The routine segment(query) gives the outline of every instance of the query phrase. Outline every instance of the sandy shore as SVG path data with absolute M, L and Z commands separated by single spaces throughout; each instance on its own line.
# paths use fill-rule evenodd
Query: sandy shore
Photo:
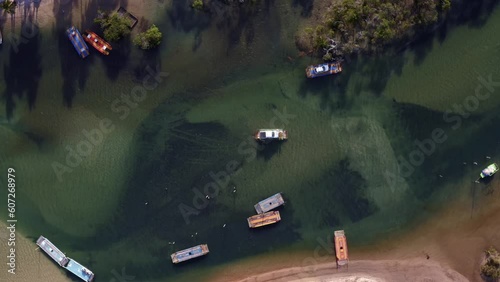
M 314 271 L 310 272 L 306 271 L 301 267 L 289 268 L 249 277 L 238 282 L 349 282 L 347 281 L 366 282 L 399 281 L 438 281 L 442 282 L 449 281 L 468 281 L 464 276 L 451 269 L 442 267 L 438 263 L 424 259 L 415 259 L 400 261 L 391 260 L 369 261 L 356 261 L 350 262 L 349 269 L 337 269 L 335 263 L 328 263 L 315 266 Z
M 486 187 L 476 186 L 474 210 L 471 210 L 472 196 L 466 193 L 460 198 L 452 200 L 446 207 L 429 205 L 424 207 L 432 212 L 433 218 L 416 224 L 413 228 L 406 227 L 406 231 L 397 234 L 389 233 L 377 244 L 364 247 L 355 247 L 350 249 L 350 264 L 348 273 L 338 272 L 332 263 L 335 259 L 332 255 L 317 260 L 322 264 L 306 263 L 306 259 L 313 256 L 313 251 L 255 257 L 219 267 L 209 281 L 215 282 L 230 281 L 253 282 L 276 281 L 299 281 L 303 282 L 324 281 L 483 281 L 480 275 L 480 264 L 484 256 L 484 250 L 491 246 L 500 248 L 500 181 L 495 179 Z M 452 188 L 463 191 L 470 189 L 471 184 L 463 182 Z M 264 273 L 256 277 L 255 273 Z

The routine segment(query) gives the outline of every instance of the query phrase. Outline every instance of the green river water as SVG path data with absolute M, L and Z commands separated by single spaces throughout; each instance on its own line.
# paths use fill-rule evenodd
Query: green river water
M 352 247 L 374 244 L 384 234 L 411 228 L 413 220 L 430 216 L 426 205 L 442 205 L 457 196 L 471 193 L 465 184 L 474 180 L 482 167 L 499 157 L 500 57 L 500 10 L 484 1 L 481 11 L 469 10 L 432 34 L 393 54 L 345 60 L 342 75 L 306 80 L 303 68 L 319 60 L 299 57 L 293 42 L 304 8 L 284 1 L 267 1 L 240 9 L 222 6 L 211 14 L 194 13 L 183 0 L 152 2 L 142 7 L 148 21 L 157 24 L 164 33 L 164 41 L 158 51 L 142 52 L 130 44 L 128 38 L 117 44 L 108 58 L 94 52 L 84 60 L 77 57 L 63 30 L 76 21 L 81 29 L 90 28 L 98 6 L 97 1 L 78 1 L 54 6 L 55 20 L 18 46 L 8 39 L 10 30 L 4 30 L 4 43 L 0 48 L 0 104 L 0 163 L 2 187 L 8 166 L 16 169 L 18 232 L 35 241 L 41 234 L 96 274 L 96 281 L 112 281 L 123 268 L 138 281 L 183 281 L 186 273 L 199 277 L 214 267 L 255 255 L 314 249 L 319 240 L 330 240 L 333 230 L 345 229 Z M 277 192 L 283 192 L 286 202 L 279 225 L 250 231 L 245 218 L 254 214 L 253 204 Z M 257 128 L 282 127 L 289 131 L 289 141 L 258 146 L 250 137 Z M 178 266 L 170 263 L 171 252 L 208 242 L 210 255 Z M 144 77 L 160 71 L 159 81 L 143 87 Z M 116 8 L 119 1 L 105 1 L 104 8 Z M 142 94 L 127 104 L 121 96 Z M 6 203 L 7 189 L 0 189 L 0 198 Z M 0 209 L 0 218 L 7 220 L 6 208 Z M 434 136 L 440 142 L 425 141 Z M 207 186 L 211 199 L 205 200 Z M 84 157 L 74 157 L 79 149 Z M 226 173 L 237 168 L 237 174 Z

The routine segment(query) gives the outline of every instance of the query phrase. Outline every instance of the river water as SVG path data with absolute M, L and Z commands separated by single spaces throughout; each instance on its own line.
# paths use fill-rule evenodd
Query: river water
M 500 128 L 498 121 L 500 74 L 500 39 L 494 36 L 500 28 L 500 10 L 490 3 L 459 12 L 448 25 L 400 50 L 379 57 L 347 58 L 342 75 L 306 80 L 303 68 L 318 60 L 299 56 L 293 42 L 300 18 L 308 14 L 301 5 L 269 1 L 236 8 L 221 6 L 209 13 L 193 12 L 184 1 L 152 1 L 147 5 L 119 2 L 130 11 L 145 14 L 136 30 L 153 22 L 163 31 L 164 39 L 159 50 L 143 53 L 125 39 L 118 43 L 108 58 L 94 52 L 84 60 L 79 59 L 63 32 L 69 25 L 100 30 L 91 22 L 99 6 L 96 1 L 57 2 L 44 16 L 56 15 L 53 20 L 45 18 L 44 26 L 20 43 L 5 39 L 29 25 L 30 19 L 12 29 L 3 28 L 4 43 L 0 48 L 0 89 L 3 109 L 0 113 L 1 170 L 12 167 L 16 169 L 18 232 L 33 240 L 42 234 L 70 256 L 96 273 L 96 281 L 113 281 L 122 270 L 139 281 L 184 281 L 186 273 L 200 280 L 212 267 L 255 255 L 313 249 L 321 239 L 330 242 L 333 230 L 345 229 L 352 247 L 374 244 L 382 235 L 410 228 L 414 219 L 432 216 L 425 205 L 442 205 L 460 195 L 469 195 L 472 183 L 481 168 L 499 156 Z M 277 192 L 283 192 L 286 201 L 279 224 L 257 230 L 249 230 L 245 219 L 255 213 L 253 204 Z M 208 256 L 180 265 L 172 265 L 169 257 L 172 252 L 206 242 L 211 250 Z M 257 128 L 283 127 L 289 131 L 289 141 L 258 146 L 250 137 Z M 100 8 L 116 8 L 119 1 L 104 1 Z M 0 190 L 1 199 L 6 199 L 6 190 Z M 7 218 L 6 210 L 0 210 L 1 218 Z

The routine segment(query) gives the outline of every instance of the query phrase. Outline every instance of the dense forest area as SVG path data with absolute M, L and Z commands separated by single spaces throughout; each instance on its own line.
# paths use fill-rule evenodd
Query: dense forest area
M 325 60 L 329 60 L 359 51 L 375 51 L 390 43 L 412 37 L 420 29 L 427 28 L 437 22 L 444 13 L 450 9 L 451 4 L 450 0 L 340 0 L 333 1 L 329 8 L 325 10 L 321 16 L 324 20 L 315 27 L 308 27 L 301 31 L 296 39 L 297 46 L 302 50 L 310 53 L 315 51 L 322 55 Z

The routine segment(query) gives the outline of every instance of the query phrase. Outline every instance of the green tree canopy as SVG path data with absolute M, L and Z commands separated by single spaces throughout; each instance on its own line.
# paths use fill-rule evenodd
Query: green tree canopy
M 130 33 L 129 25 L 131 24 L 129 19 L 121 15 L 114 11 L 111 15 L 106 15 L 100 14 L 102 15 L 95 19 L 94 20 L 95 23 L 99 24 L 104 31 L 104 38 L 109 41 L 117 41 Z
M 137 35 L 134 39 L 134 44 L 138 46 L 142 49 L 151 49 L 156 47 L 160 45 L 162 37 L 162 34 L 157 27 L 153 24 L 148 30 Z
M 15 9 L 17 5 L 17 3 L 15 1 L 11 0 L 5 0 L 0 4 L 0 8 L 4 10 L 5 12 L 9 14 L 13 14 L 15 13 Z

